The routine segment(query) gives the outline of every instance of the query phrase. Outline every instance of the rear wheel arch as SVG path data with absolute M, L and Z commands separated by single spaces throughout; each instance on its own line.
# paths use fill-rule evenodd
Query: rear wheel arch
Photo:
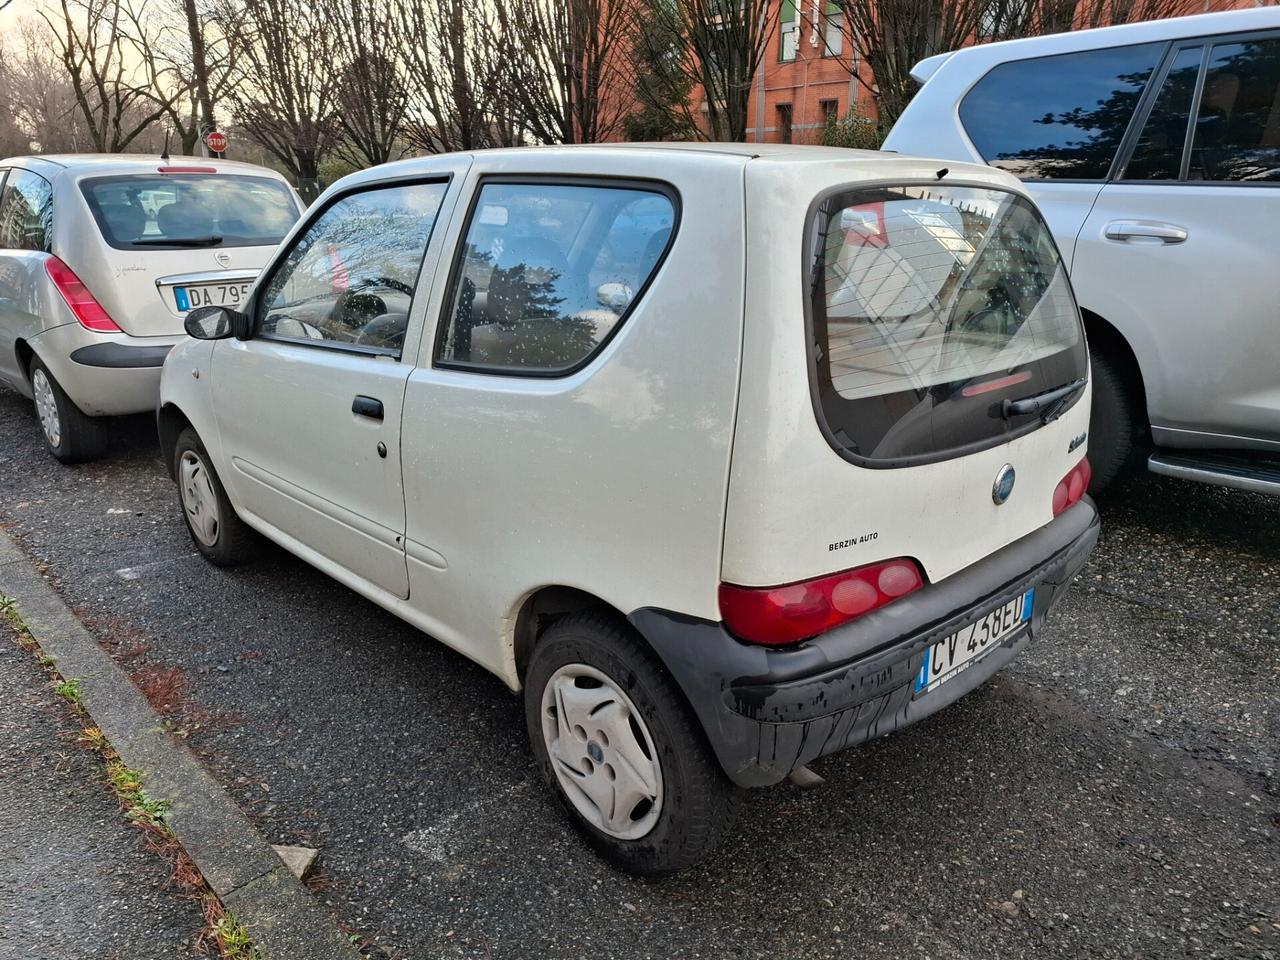
M 1121 332 L 1103 317 L 1085 308 L 1080 308 L 1090 349 L 1102 354 L 1124 373 L 1131 387 L 1131 398 L 1141 416 L 1143 429 L 1149 427 L 1145 382 L 1140 364 L 1130 344 Z
M 539 638 L 551 624 L 561 617 L 572 614 L 592 612 L 601 614 L 629 626 L 626 616 L 613 605 L 585 590 L 561 585 L 547 585 L 532 591 L 520 604 L 514 622 L 513 652 L 517 675 L 523 684 L 532 652 Z
M 25 339 L 18 339 L 15 344 L 15 352 L 19 369 L 30 384 L 30 370 L 32 362 L 36 356 L 34 350 Z

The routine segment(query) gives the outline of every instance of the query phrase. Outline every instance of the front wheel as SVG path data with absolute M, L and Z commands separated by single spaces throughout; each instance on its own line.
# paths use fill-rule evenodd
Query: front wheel
M 32 358 L 29 373 L 35 407 L 45 442 L 52 455 L 62 463 L 69 464 L 95 459 L 103 453 L 107 444 L 107 432 L 103 422 L 83 413 L 63 390 L 46 366 L 39 358 Z
M 183 517 L 190 535 L 197 548 L 205 557 L 218 566 L 235 566 L 253 559 L 259 548 L 258 535 L 239 518 L 228 498 L 208 454 L 195 431 L 188 426 L 179 434 L 174 450 L 174 474 L 178 482 Z
M 526 720 L 531 743 L 543 777 L 591 845 L 619 868 L 638 875 L 662 875 L 692 866 L 707 857 L 728 833 L 743 793 L 726 778 L 676 684 L 640 638 L 625 625 L 600 614 L 574 614 L 549 626 L 533 651 L 525 685 Z

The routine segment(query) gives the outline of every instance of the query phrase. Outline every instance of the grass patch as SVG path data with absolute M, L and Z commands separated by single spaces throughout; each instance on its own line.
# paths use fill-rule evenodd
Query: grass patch
M 169 800 L 153 798 L 143 789 L 141 775 L 118 759 L 107 763 L 107 774 L 125 812 L 128 819 L 147 826 L 162 826 L 170 806 Z
M 209 895 L 204 898 L 204 908 L 207 931 L 205 939 L 212 940 L 223 960 L 261 960 L 261 955 L 252 942 L 247 931 L 231 912 L 227 912 L 215 896 Z
M 83 708 L 83 698 L 82 681 L 77 678 L 68 678 L 60 680 L 54 684 L 54 692 L 65 699 L 74 706 L 78 708 Z

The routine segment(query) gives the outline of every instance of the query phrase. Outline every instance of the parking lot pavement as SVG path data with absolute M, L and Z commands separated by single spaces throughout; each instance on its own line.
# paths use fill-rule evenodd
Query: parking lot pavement
M 78 960 L 91 957 L 103 960 L 171 960 L 192 956 L 204 922 L 199 902 L 183 896 L 169 884 L 167 863 L 146 848 L 143 835 L 126 823 L 95 755 L 75 742 L 80 729 L 54 691 L 34 655 L 20 648 L 7 621 L 0 620 L 0 959 Z
M 828 783 L 808 792 L 788 786 L 754 795 L 723 854 L 700 869 L 657 883 L 612 872 L 578 843 L 535 778 L 518 703 L 496 679 L 280 551 L 241 571 L 216 571 L 194 554 L 145 419 L 121 423 L 117 451 L 101 462 L 68 470 L 43 453 L 28 402 L 0 392 L 0 517 L 49 571 L 88 624 L 145 680 L 164 675 L 178 691 L 157 699 L 272 841 L 319 846 L 325 881 L 317 894 L 396 957 L 1028 957 L 1131 956 L 1280 957 L 1280 502 L 1170 481 L 1142 481 L 1107 506 L 1102 544 L 1040 643 L 1009 670 L 966 700 L 905 732 L 815 764 Z

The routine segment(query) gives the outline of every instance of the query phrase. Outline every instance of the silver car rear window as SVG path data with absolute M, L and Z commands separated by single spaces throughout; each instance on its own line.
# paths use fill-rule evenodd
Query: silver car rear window
M 91 178 L 80 185 L 96 222 L 107 244 L 120 249 L 179 249 L 191 247 L 224 247 L 277 245 L 299 216 L 298 205 L 287 186 L 271 178 L 223 174 L 162 174 Z

